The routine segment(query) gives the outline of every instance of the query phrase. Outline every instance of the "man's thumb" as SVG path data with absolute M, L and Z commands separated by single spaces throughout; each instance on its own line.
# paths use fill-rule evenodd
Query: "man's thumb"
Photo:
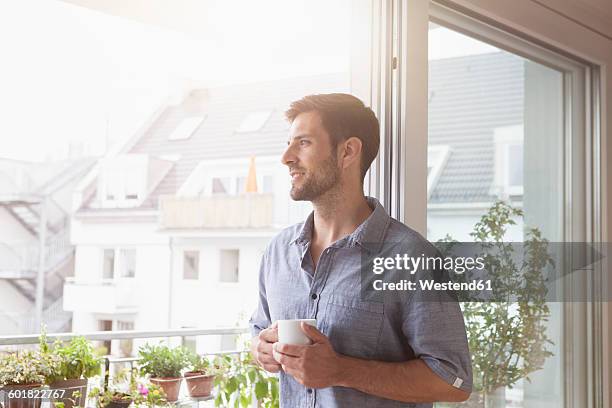
M 301 325 L 302 330 L 310 340 L 311 340 L 315 343 L 327 342 L 328 338 L 315 327 L 311 325 L 304 322 L 302 322 Z

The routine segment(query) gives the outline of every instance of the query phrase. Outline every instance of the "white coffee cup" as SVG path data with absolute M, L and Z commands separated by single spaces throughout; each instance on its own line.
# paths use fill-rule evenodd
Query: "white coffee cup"
M 301 321 L 316 328 L 316 319 L 292 319 L 290 320 L 278 320 L 278 335 L 279 343 L 298 345 L 310 345 L 312 342 L 301 329 Z

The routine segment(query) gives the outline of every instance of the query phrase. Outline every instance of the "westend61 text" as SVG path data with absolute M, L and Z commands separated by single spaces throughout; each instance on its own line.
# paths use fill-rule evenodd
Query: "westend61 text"
M 492 285 L 490 280 L 476 280 L 469 282 L 454 282 L 450 281 L 444 282 L 437 282 L 433 280 L 420 280 L 417 282 L 405 280 L 401 280 L 397 282 L 385 282 L 381 280 L 375 280 L 373 283 L 373 289 L 377 291 L 413 291 L 417 290 L 430 291 L 434 290 L 439 291 L 492 291 Z

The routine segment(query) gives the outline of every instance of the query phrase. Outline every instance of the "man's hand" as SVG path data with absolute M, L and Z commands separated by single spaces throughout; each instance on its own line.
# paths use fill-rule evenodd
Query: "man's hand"
M 273 357 L 273 344 L 278 341 L 277 323 L 276 322 L 271 326 L 261 331 L 258 336 L 253 339 L 251 349 L 253 355 L 256 361 L 267 371 L 271 373 L 276 373 L 280 371 L 281 366 Z
M 341 375 L 341 358 L 334 350 L 328 338 L 314 327 L 305 323 L 301 323 L 301 330 L 312 340 L 313 344 L 309 345 L 294 345 L 278 343 L 274 344 L 274 350 L 278 353 L 277 358 L 285 372 L 293 377 L 301 384 L 309 388 L 322 388 L 336 385 Z

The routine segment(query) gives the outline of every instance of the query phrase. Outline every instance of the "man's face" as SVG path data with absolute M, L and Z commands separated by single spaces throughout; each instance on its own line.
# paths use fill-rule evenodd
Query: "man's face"
M 292 187 L 290 193 L 293 200 L 300 201 L 312 201 L 328 191 L 338 184 L 340 180 L 340 174 L 336 154 L 336 149 L 332 148 L 331 139 L 327 131 L 323 128 L 319 114 L 313 111 L 299 114 L 292 123 L 289 133 L 288 147 L 282 157 L 282 163 L 288 166 L 291 178 Z

